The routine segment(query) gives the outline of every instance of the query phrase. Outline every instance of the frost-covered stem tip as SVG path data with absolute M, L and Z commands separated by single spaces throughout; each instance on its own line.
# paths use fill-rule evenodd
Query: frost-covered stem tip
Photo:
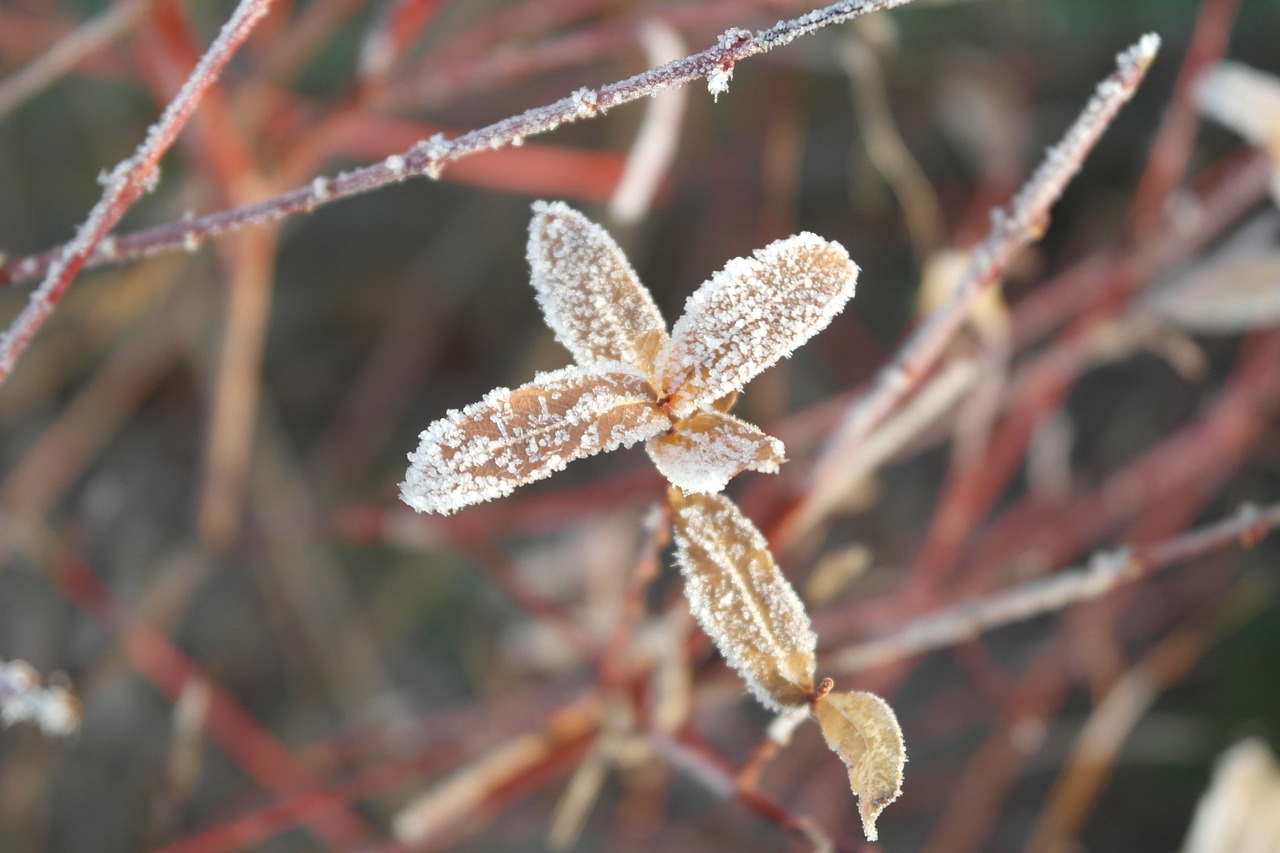
M 1073 604 L 1097 598 L 1126 583 L 1132 582 L 1171 565 L 1237 543 L 1252 545 L 1280 525 L 1280 503 L 1261 509 L 1248 504 L 1230 518 L 1147 547 L 1099 553 L 1085 565 L 1058 571 L 1049 577 L 1030 581 L 1012 588 L 926 616 L 901 627 L 890 635 L 849 647 L 825 660 L 823 664 L 842 674 L 855 673 L 921 653 L 958 644 L 993 629 L 1064 609 Z
M 1160 39 L 1149 33 L 1117 57 L 1117 70 L 1099 84 L 1092 98 L 1058 144 L 1051 148 L 1037 169 L 1006 208 L 993 211 L 991 232 L 976 248 L 950 299 L 938 307 L 915 331 L 898 352 L 893 361 L 881 370 L 871 388 L 854 403 L 844 421 L 811 470 L 809 488 L 788 517 L 797 520 L 809 515 L 811 508 L 806 505 L 812 496 L 824 492 L 821 481 L 840 472 L 842 460 L 877 428 L 930 370 L 967 316 L 972 303 L 987 287 L 1000 278 L 1018 252 L 1043 234 L 1050 209 L 1122 106 L 1132 97 L 1159 48 Z M 786 524 L 774 536 L 775 542 L 787 542 L 800 528 L 794 523 Z
M 241 0 L 236 10 L 160 118 L 151 128 L 133 156 L 117 165 L 106 177 L 104 193 L 72 240 L 59 249 L 45 271 L 42 282 L 31 294 L 27 305 L 0 339 L 0 383 L 10 374 L 17 359 L 52 312 L 70 284 L 95 254 L 109 232 L 137 199 L 152 187 L 158 178 L 157 164 L 196 109 L 205 92 L 218 78 L 223 68 L 269 9 L 271 0 Z
M 36 670 L 23 660 L 12 660 L 7 662 L 0 661 L 0 720 L 6 726 L 21 722 L 35 724 L 48 736 L 66 736 L 74 733 L 80 726 L 80 711 L 78 702 L 68 689 L 60 686 L 43 686 Z
M 714 93 L 723 92 L 737 62 L 787 44 L 814 31 L 865 14 L 905 4 L 911 0 L 844 0 L 753 34 L 740 28 L 727 31 L 710 48 L 597 89 L 579 89 L 564 98 L 447 140 L 441 133 L 381 162 L 331 177 L 319 177 L 306 186 L 255 203 L 114 238 L 81 263 L 89 267 L 141 258 L 164 252 L 181 251 L 185 246 L 250 225 L 269 223 L 297 213 L 306 213 L 322 205 L 403 181 L 408 175 L 421 174 L 437 179 L 450 163 L 474 154 L 520 144 L 528 137 L 550 132 L 561 125 L 600 115 L 609 109 L 699 80 L 706 80 Z M 56 266 L 64 248 L 16 259 L 0 266 L 0 285 L 33 280 Z

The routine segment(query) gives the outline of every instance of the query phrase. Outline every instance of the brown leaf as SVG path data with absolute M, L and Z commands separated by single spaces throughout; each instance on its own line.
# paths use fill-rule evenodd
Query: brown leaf
M 421 435 L 419 449 L 408 457 L 411 463 L 401 490 L 402 499 L 416 510 L 446 514 L 469 505 L 509 494 L 518 486 L 549 476 L 572 460 L 653 437 L 670 428 L 671 422 L 658 406 L 647 378 L 633 367 L 617 362 L 601 362 L 589 369 L 573 367 L 541 375 L 535 381 L 514 390 L 499 387 L 480 400 L 431 424 Z
M 855 691 L 847 693 L 828 693 L 815 700 L 814 712 L 827 744 L 847 766 L 851 788 L 857 796 L 865 836 L 870 841 L 877 840 L 876 819 L 882 811 L 900 795 L 906 757 L 902 733 L 893 710 L 885 700 L 869 692 Z
M 646 446 L 649 456 L 662 474 L 674 485 L 687 492 L 712 493 L 722 490 L 731 478 L 746 469 L 775 474 L 786 456 L 782 442 L 764 433 L 753 425 L 732 416 L 709 410 L 701 410 L 678 422 L 672 432 L 649 440 Z
M 771 710 L 807 704 L 813 694 L 816 639 L 801 601 L 776 564 L 761 533 L 730 500 L 720 495 L 685 494 L 672 487 L 668 496 L 672 507 L 678 558 L 685 581 L 685 590 L 694 616 L 727 661 L 741 675 L 755 696 Z
M 663 318 L 624 255 L 605 230 L 561 202 L 535 202 L 527 252 L 533 284 L 546 319 L 559 341 L 570 350 L 577 363 L 585 366 L 601 360 L 623 361 L 652 375 L 655 354 L 668 338 Z
M 805 232 L 773 243 L 755 252 L 751 258 L 733 259 L 687 299 L 684 316 L 675 324 L 669 344 L 659 353 L 657 365 L 664 392 L 673 396 L 669 404 L 678 419 L 745 385 L 752 378 L 826 327 L 853 294 L 858 269 L 840 245 Z

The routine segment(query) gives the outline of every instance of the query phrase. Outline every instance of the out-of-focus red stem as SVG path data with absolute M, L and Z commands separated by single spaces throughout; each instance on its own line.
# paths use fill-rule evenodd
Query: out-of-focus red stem
M 372 840 L 376 833 L 338 796 L 320 787 L 280 742 L 251 718 L 233 697 L 207 677 L 198 665 L 178 649 L 165 635 L 145 623 L 130 619 L 121 604 L 76 553 L 64 552 L 56 555 L 50 565 L 53 584 L 64 597 L 118 636 L 133 666 L 174 703 L 186 687 L 198 681 L 209 689 L 209 707 L 205 723 L 206 731 L 258 784 L 271 791 L 296 796 L 296 809 L 323 842 L 341 851 Z

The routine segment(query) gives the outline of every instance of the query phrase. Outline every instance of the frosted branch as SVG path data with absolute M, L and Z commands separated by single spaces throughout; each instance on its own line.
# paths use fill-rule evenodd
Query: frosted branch
M 858 672 L 925 652 L 970 641 L 986 631 L 1064 609 L 1073 604 L 1098 598 L 1123 584 L 1132 582 L 1170 565 L 1237 542 L 1251 546 L 1280 525 L 1280 503 L 1263 509 L 1247 504 L 1234 517 L 1139 550 L 1124 549 L 1097 554 L 1087 565 L 1062 570 L 1052 575 L 913 621 L 889 636 L 855 645 L 833 654 L 826 662 L 839 673 Z
M 117 165 L 106 177 L 104 194 L 70 242 L 54 252 L 41 283 L 30 295 L 28 304 L 0 339 L 0 383 L 10 374 L 16 361 L 54 309 L 73 280 L 92 258 L 111 252 L 114 244 L 103 239 L 138 198 L 154 186 L 159 176 L 157 164 L 196 109 L 205 92 L 218 78 L 223 68 L 268 10 L 271 0 L 241 0 L 240 4 L 158 121 L 153 125 L 133 156 Z
M 440 133 L 378 163 L 331 177 L 316 177 L 310 184 L 259 202 L 114 238 L 80 263 L 90 268 L 178 250 L 249 225 L 270 223 L 297 213 L 306 213 L 322 205 L 401 182 L 413 174 L 438 178 L 451 163 L 474 154 L 520 144 L 529 137 L 546 133 L 566 124 L 594 117 L 614 107 L 704 79 L 713 93 L 724 92 L 736 63 L 790 43 L 801 36 L 857 16 L 903 5 L 911 0 L 847 0 L 778 24 L 755 34 L 739 29 L 728 30 L 708 49 L 597 89 L 580 88 L 566 97 L 450 139 Z M 47 273 L 66 248 L 18 259 L 0 266 L 0 285 L 31 280 Z
M 889 365 L 882 369 L 871 388 L 854 403 L 842 424 L 812 469 L 809 485 L 790 518 L 797 519 L 812 514 L 811 497 L 824 491 L 821 481 L 840 472 L 843 459 L 869 436 L 915 387 L 936 362 L 949 341 L 964 322 L 974 301 L 986 288 L 1001 277 L 1011 261 L 1027 245 L 1042 236 L 1048 221 L 1049 211 L 1121 107 L 1132 97 L 1159 49 L 1160 39 L 1149 33 L 1117 57 L 1117 70 L 1099 84 L 1093 96 L 1059 143 L 1051 148 L 1036 171 L 1006 208 L 993 211 L 990 234 L 973 250 L 970 261 L 949 299 L 937 308 L 912 334 Z M 786 542 L 798 531 L 793 520 L 775 536 L 775 541 Z

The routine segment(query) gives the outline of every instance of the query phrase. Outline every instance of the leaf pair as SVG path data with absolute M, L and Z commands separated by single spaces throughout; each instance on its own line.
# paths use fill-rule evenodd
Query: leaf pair
M 424 431 L 401 488 L 402 499 L 418 511 L 447 513 L 512 492 L 517 486 L 549 476 L 572 460 L 644 440 L 652 461 L 673 484 L 694 493 L 716 492 L 743 469 L 774 473 L 784 459 L 783 443 L 726 412 L 727 401 L 751 379 L 824 328 L 852 296 L 858 270 L 841 246 L 805 232 L 776 242 L 746 258 L 734 259 L 689 297 L 684 315 L 669 334 L 659 312 L 619 247 L 602 228 L 561 203 L 535 203 L 528 248 L 533 284 L 547 323 L 578 365 L 542 375 L 514 390 L 499 388 L 462 410 L 453 410 Z
M 809 706 L 827 742 L 847 766 L 851 788 L 857 796 L 865 835 L 873 842 L 877 836 L 875 822 L 880 812 L 900 794 L 906 752 L 901 731 L 891 707 L 881 698 L 868 692 L 832 693 L 830 679 L 815 688 L 816 640 L 803 604 L 775 562 L 759 529 L 727 498 L 721 495 L 687 495 L 672 487 L 669 491 L 678 557 L 693 615 L 730 665 L 740 674 L 752 692 L 765 706 L 775 710 Z

